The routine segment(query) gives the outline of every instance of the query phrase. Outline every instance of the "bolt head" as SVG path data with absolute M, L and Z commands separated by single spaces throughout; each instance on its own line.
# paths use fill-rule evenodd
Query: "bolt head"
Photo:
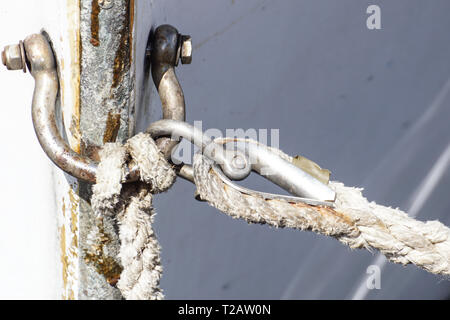
M 23 62 L 21 49 L 19 44 L 15 44 L 17 45 L 13 45 L 5 46 L 4 50 L 2 53 L 2 60 L 3 64 L 7 67 L 8 70 L 18 70 L 23 69 L 23 65 L 22 60 Z
M 187 35 L 183 35 L 182 37 L 181 35 L 181 55 L 180 53 L 181 63 L 184 64 L 190 64 L 192 60 L 192 42 L 191 37 Z

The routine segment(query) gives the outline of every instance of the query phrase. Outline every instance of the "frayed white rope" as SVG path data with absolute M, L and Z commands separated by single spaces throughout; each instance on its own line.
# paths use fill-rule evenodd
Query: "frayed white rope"
M 160 152 L 152 138 L 145 134 L 138 134 L 132 138 L 123 146 L 118 143 L 107 143 L 100 152 L 101 161 L 97 173 L 97 182 L 94 186 L 91 202 L 94 212 L 100 216 L 116 216 L 119 227 L 119 236 L 121 244 L 119 255 L 123 269 L 117 285 L 125 299 L 144 299 L 149 300 L 160 299 L 164 297 L 159 285 L 162 269 L 160 258 L 160 247 L 152 227 L 154 212 L 152 206 L 152 193 L 162 192 L 168 189 L 174 182 L 176 175 L 173 169 Z M 123 168 L 128 156 L 132 158 L 138 166 L 141 173 L 142 182 L 130 183 L 122 186 Z
M 379 205 L 373 202 L 369 202 L 362 196 L 361 189 L 347 187 L 338 182 L 331 182 L 330 187 L 338 193 L 334 209 L 326 207 L 312 206 L 302 203 L 292 203 L 282 200 L 266 200 L 261 197 L 244 194 L 226 185 L 212 169 L 213 162 L 197 153 L 194 157 L 194 177 L 198 192 L 201 198 L 207 201 L 213 206 L 234 218 L 243 219 L 250 223 L 268 224 L 277 227 L 287 227 L 312 231 L 333 237 L 352 248 L 377 249 L 387 257 L 392 262 L 404 264 L 412 263 L 432 273 L 450 276 L 450 229 L 437 221 L 421 222 L 411 218 L 401 210 Z M 289 155 L 283 154 L 283 158 L 290 159 Z
M 121 182 L 123 175 L 123 165 L 126 160 L 127 154 L 126 150 L 120 143 L 107 143 L 99 153 L 101 160 L 96 177 L 96 183 L 93 187 L 93 196 L 91 199 L 91 204 L 94 211 L 98 216 L 109 216 L 114 214 L 114 210 L 118 202 L 122 186 Z
M 370 202 L 362 196 L 361 189 L 347 187 L 338 182 L 330 182 L 330 187 L 336 191 L 337 197 L 334 208 L 307 205 L 303 203 L 292 203 L 282 200 L 268 200 L 257 196 L 244 194 L 226 185 L 212 169 L 213 162 L 197 153 L 194 157 L 194 178 L 199 196 L 213 206 L 234 218 L 243 219 L 250 223 L 268 224 L 277 227 L 289 227 L 304 230 L 309 230 L 333 237 L 352 248 L 376 249 L 383 253 L 390 261 L 403 264 L 412 263 L 432 273 L 450 276 L 450 229 L 437 221 L 420 222 L 409 217 L 402 211 Z M 152 193 L 166 191 L 175 181 L 175 172 L 159 151 L 153 140 L 147 134 L 139 134 L 128 141 L 125 146 L 115 143 L 106 144 L 100 153 L 101 161 L 97 173 L 97 182 L 93 189 L 92 207 L 99 216 L 112 216 L 117 218 L 121 245 L 119 255 L 123 268 L 120 279 L 117 285 L 126 299 L 163 299 L 163 294 L 159 286 L 162 269 L 160 258 L 160 248 L 152 227 L 154 212 L 152 208 Z M 122 185 L 123 168 L 129 157 L 139 166 L 142 182 Z M 283 158 L 292 162 L 291 157 L 278 150 L 273 150 Z
M 162 272 L 162 268 L 160 260 L 160 247 L 153 229 L 152 228 L 153 218 L 155 214 L 152 208 L 152 195 L 144 184 L 140 184 L 127 199 L 127 203 L 117 217 L 119 225 L 119 236 L 121 244 L 119 255 L 123 268 L 117 285 L 124 297 L 130 300 L 159 300 L 164 298 L 162 291 L 159 287 L 159 283 Z M 130 188 L 128 185 L 123 188 Z

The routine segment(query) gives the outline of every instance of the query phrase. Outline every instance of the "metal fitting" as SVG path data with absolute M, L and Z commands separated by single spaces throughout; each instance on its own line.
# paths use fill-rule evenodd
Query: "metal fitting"
M 187 36 L 180 36 L 176 28 L 170 25 L 161 25 L 155 29 L 151 46 L 150 57 L 151 55 L 151 67 L 152 77 L 159 94 L 162 104 L 163 118 L 182 121 L 185 121 L 185 101 L 183 91 L 175 73 L 175 66 L 177 66 L 181 56 L 182 38 Z M 159 148 L 169 160 L 171 156 L 171 152 L 178 142 L 166 137 L 157 140 L 157 144 Z
M 336 198 L 336 192 L 327 185 L 321 182 L 288 160 L 281 157 L 279 153 L 275 152 L 271 148 L 252 140 L 234 138 L 217 138 L 213 140 L 199 129 L 183 121 L 171 120 L 159 120 L 151 124 L 145 131 L 155 139 L 162 136 L 170 136 L 183 138 L 199 147 L 204 156 L 214 162 L 213 168 L 224 182 L 233 188 L 243 193 L 257 195 L 269 199 L 282 199 L 294 202 L 302 202 L 313 205 L 319 205 L 332 206 Z M 279 195 L 260 192 L 245 188 L 235 184 L 230 180 L 242 180 L 249 175 L 251 170 L 255 172 L 276 184 L 294 196 Z M 195 183 L 192 168 L 185 164 L 179 170 L 178 174 L 184 178 Z M 225 148 L 226 143 L 231 143 L 234 148 L 230 149 Z
M 22 41 L 20 41 L 19 44 L 9 45 L 4 47 L 4 49 L 1 54 L 2 58 L 2 63 L 6 66 L 8 70 L 18 70 L 22 69 L 25 74 L 26 70 L 26 64 L 24 47 Z
M 30 72 L 35 80 L 35 87 L 32 105 L 32 119 L 38 139 L 45 152 L 56 165 L 64 171 L 77 178 L 90 182 L 95 183 L 98 163 L 85 155 L 80 155 L 73 151 L 60 134 L 55 121 L 56 101 L 58 90 L 58 76 L 54 56 L 48 39 L 43 34 L 34 34 L 24 40 L 24 46 L 21 41 L 19 45 L 6 47 L 2 55 L 2 59 L 9 69 L 20 69 L 28 64 Z M 151 52 L 152 64 L 152 75 L 161 98 L 164 118 L 185 121 L 185 104 L 183 92 L 174 71 L 174 67 L 180 56 L 180 48 L 181 40 L 176 29 L 171 26 L 166 25 L 157 28 Z M 127 166 L 124 181 L 127 182 L 139 180 L 139 168 L 131 161 Z M 158 146 L 169 159 L 172 148 L 179 142 L 166 138 L 160 138 Z M 14 52 L 14 60 L 12 63 L 11 58 Z M 25 64 L 25 51 L 27 60 Z
M 103 9 L 110 9 L 112 8 L 114 4 L 113 0 L 99 0 L 98 2 L 99 6 Z
M 192 61 L 192 41 L 191 36 L 187 35 L 181 35 L 181 55 L 180 53 L 181 59 L 181 63 L 184 64 L 190 64 Z

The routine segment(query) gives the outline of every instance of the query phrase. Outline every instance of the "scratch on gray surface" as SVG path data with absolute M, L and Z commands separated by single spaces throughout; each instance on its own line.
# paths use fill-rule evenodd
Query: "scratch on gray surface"
M 413 217 L 417 216 L 439 183 L 450 164 L 450 142 L 441 154 L 431 169 L 411 197 L 412 201 L 408 211 L 409 216 Z M 353 300 L 359 300 L 364 299 L 370 290 L 367 288 L 365 280 L 363 280 L 352 297 Z M 382 270 L 386 264 L 387 261 L 383 255 L 379 254 L 371 265 L 377 265 Z
M 232 21 L 228 25 L 214 33 L 198 43 L 198 44 L 194 45 L 194 50 L 198 49 L 205 44 L 215 38 L 220 36 L 229 30 L 234 26 L 240 22 L 245 18 L 250 15 L 255 13 L 256 12 L 266 4 L 266 1 L 263 1 L 258 4 L 247 11 L 236 19 Z
M 432 193 L 440 181 L 442 177 L 445 173 L 450 163 L 450 142 L 446 148 L 439 157 L 425 178 L 417 189 L 413 194 L 410 201 L 411 204 L 409 212 L 409 215 L 413 217 L 417 216 Z
M 420 184 L 413 193 L 409 201 L 410 205 L 407 211 L 409 216 L 416 217 L 434 191 L 450 164 L 450 145 L 449 143 L 436 161 Z M 429 121 L 432 117 L 439 109 L 444 104 L 444 100 L 447 96 L 450 90 L 450 78 L 449 78 L 430 105 L 424 114 L 405 137 L 398 142 L 397 146 L 392 150 L 396 150 L 398 145 L 404 145 L 406 141 L 408 141 L 414 138 L 416 133 L 426 126 Z M 369 291 L 366 285 L 365 279 L 365 275 L 363 275 L 362 280 L 350 298 L 356 300 L 360 300 L 365 299 Z M 387 260 L 381 255 L 379 254 L 373 261 L 372 265 L 377 265 L 382 270 L 386 264 Z M 391 151 L 385 158 L 380 166 L 381 168 L 386 162 L 385 160 L 391 158 Z
M 293 276 L 290 281 L 288 281 L 287 285 L 280 297 L 281 300 L 286 300 L 291 298 L 294 293 L 296 288 L 298 284 L 301 279 L 303 272 L 306 267 L 306 262 L 311 261 L 310 258 L 319 248 L 320 244 L 318 240 L 310 250 L 309 250 L 307 255 L 303 257 L 302 262 Z
M 378 174 L 378 172 L 392 162 L 392 158 L 396 158 L 398 149 L 403 149 L 412 140 L 416 138 L 416 134 L 428 126 L 430 121 L 436 113 L 440 111 L 441 107 L 445 106 L 444 101 L 450 91 L 450 77 L 439 91 L 429 106 L 421 117 L 403 138 L 399 140 L 392 150 L 386 155 L 377 168 L 365 180 L 363 185 L 367 185 L 369 181 Z M 407 214 L 414 218 L 420 211 L 437 186 L 440 180 L 450 164 L 450 144 L 448 144 L 420 184 L 413 193 L 410 199 Z M 301 277 L 302 266 L 299 266 L 298 270 L 289 282 L 280 299 L 287 299 L 294 292 L 295 288 Z M 364 299 L 367 295 L 369 290 L 366 285 L 366 273 L 361 278 L 357 288 L 350 297 L 355 300 Z M 387 260 L 383 255 L 378 254 L 371 264 L 379 266 L 381 270 L 386 264 Z
M 363 187 L 367 186 L 372 179 L 376 177 L 388 167 L 390 163 L 393 163 L 397 157 L 399 149 L 404 149 L 404 146 L 413 141 L 419 131 L 429 124 L 430 120 L 441 110 L 441 106 L 442 107 L 448 106 L 443 103 L 445 99 L 450 91 L 450 77 L 433 100 L 432 102 L 421 117 L 403 137 L 398 141 L 387 155 L 381 160 L 379 165 L 367 176 L 362 184 Z M 410 161 L 413 159 L 411 158 L 407 158 L 403 161 Z M 406 164 L 403 162 L 402 167 Z

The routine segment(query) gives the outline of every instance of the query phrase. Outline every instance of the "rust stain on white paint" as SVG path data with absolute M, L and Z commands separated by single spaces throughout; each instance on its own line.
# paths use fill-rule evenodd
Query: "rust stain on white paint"
M 59 229 L 61 257 L 62 268 L 63 288 L 62 299 L 76 299 L 76 290 L 77 286 L 76 282 L 78 278 L 78 253 L 79 249 L 78 236 L 78 216 L 80 199 L 77 194 L 77 185 L 69 185 L 69 189 L 67 192 L 67 196 L 62 197 L 62 207 L 63 223 Z
M 79 14 L 80 10 L 78 1 L 67 0 L 67 5 L 68 11 L 67 15 L 68 23 L 69 46 L 71 61 L 70 71 L 71 77 L 70 91 L 71 89 L 73 98 L 71 123 L 69 129 L 72 136 L 70 143 L 73 150 L 79 153 L 80 149 L 81 134 L 80 133 L 80 57 L 81 51 L 80 44 Z
M 60 22 L 61 28 L 61 34 L 58 38 L 58 50 L 56 56 L 58 61 L 59 73 L 61 104 L 61 110 L 69 144 L 73 150 L 79 153 L 81 137 L 80 132 L 80 32 L 80 14 L 79 1 L 67 0 L 61 4 L 62 13 Z M 78 195 L 78 183 L 69 183 L 66 179 L 62 179 L 61 188 L 61 192 L 62 214 L 59 219 L 60 256 L 62 272 L 62 299 L 77 299 L 78 295 L 79 261 L 78 263 L 79 240 L 79 210 L 80 199 Z

